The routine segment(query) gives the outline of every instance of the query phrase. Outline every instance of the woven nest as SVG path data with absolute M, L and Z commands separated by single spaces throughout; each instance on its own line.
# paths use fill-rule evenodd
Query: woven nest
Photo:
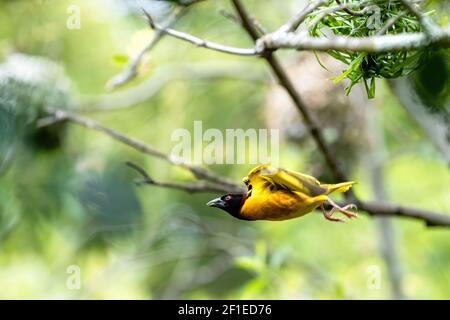
M 319 8 L 310 15 L 307 22 L 312 36 L 323 37 L 334 35 L 357 37 L 363 38 L 382 34 L 396 34 L 416 32 L 421 32 L 422 28 L 416 17 L 409 14 L 400 1 L 390 0 L 370 0 L 366 1 L 344 0 L 338 1 L 342 4 L 352 5 L 346 10 L 331 11 L 332 7 L 340 4 L 336 1 L 332 0 L 327 7 Z M 335 78 L 336 82 L 348 77 L 350 83 L 346 89 L 347 94 L 356 83 L 363 81 L 365 85 L 369 98 L 373 98 L 375 94 L 375 78 L 396 78 L 406 75 L 415 70 L 425 61 L 429 54 L 429 50 L 406 50 L 394 52 L 367 53 L 328 51 L 330 55 L 346 64 L 348 68 L 344 70 L 341 76 Z M 382 30 L 385 26 L 392 23 L 391 27 L 386 30 Z
M 46 128 L 36 129 L 36 120 L 46 115 L 45 108 L 55 109 L 53 108 L 69 109 L 73 108 L 74 102 L 71 81 L 65 74 L 62 68 L 54 62 L 45 58 L 19 54 L 12 54 L 0 66 L 0 168 L 3 156 L 19 142 L 26 138 L 34 143 L 39 139 L 39 146 L 49 145 L 50 147 L 59 145 L 59 139 L 61 124 Z M 52 141 L 56 142 L 50 146 Z

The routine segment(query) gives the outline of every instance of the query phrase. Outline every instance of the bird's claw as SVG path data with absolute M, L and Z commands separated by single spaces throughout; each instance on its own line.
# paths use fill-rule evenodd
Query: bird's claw
M 343 219 L 339 218 L 334 218 L 329 214 L 331 213 L 324 213 L 325 220 L 326 219 L 330 221 L 337 222 L 346 222 Z
M 350 211 L 347 210 L 350 209 L 357 209 L 357 206 L 354 204 L 349 204 L 339 209 L 338 210 L 345 215 L 345 216 L 350 219 L 359 217 L 358 216 L 358 214 L 354 212 Z
M 330 200 L 330 204 L 334 207 L 328 212 L 327 213 L 322 205 L 322 209 L 325 219 L 336 222 L 344 222 L 344 220 L 339 218 L 333 218 L 332 216 L 334 212 L 338 211 L 345 215 L 346 217 L 350 219 L 358 217 L 357 213 L 350 211 L 347 210 L 352 209 L 357 209 L 357 206 L 354 204 L 350 204 L 346 205 L 343 207 L 338 206 L 338 205 L 331 201 Z

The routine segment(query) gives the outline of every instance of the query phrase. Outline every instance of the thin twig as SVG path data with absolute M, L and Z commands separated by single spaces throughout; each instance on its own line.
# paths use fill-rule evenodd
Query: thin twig
M 418 6 L 408 0 L 400 0 L 406 9 L 413 15 L 414 15 L 423 27 L 426 34 L 431 38 L 438 34 L 440 29 L 439 28 L 432 20 L 428 18 L 419 10 L 418 11 Z
M 427 210 L 393 204 L 386 203 L 372 202 L 367 202 L 359 201 L 357 204 L 360 209 L 374 216 L 395 216 L 412 218 L 422 220 L 426 223 L 426 225 L 431 227 L 436 226 L 443 226 L 450 227 L 450 215 L 446 214 L 442 214 Z
M 343 6 L 342 9 L 347 13 L 351 15 L 360 16 L 364 15 L 365 13 L 364 9 L 367 9 L 365 8 L 359 11 L 357 11 L 350 9 L 342 4 L 340 0 L 336 0 L 336 1 L 338 4 Z
M 223 16 L 231 21 L 236 23 L 240 25 L 242 24 L 242 22 L 239 17 L 230 12 L 223 9 L 219 11 Z M 260 34 L 263 35 L 269 32 L 268 31 L 259 21 L 258 21 L 252 17 L 249 18 L 252 19 L 254 25 L 257 29 Z
M 257 56 L 258 54 L 254 48 L 241 48 L 228 46 L 213 42 L 182 32 L 168 28 L 165 28 L 156 23 L 149 14 L 149 13 L 144 10 L 143 11 L 147 19 L 148 23 L 151 28 L 155 30 L 158 30 L 164 33 L 172 36 L 181 40 L 189 42 L 197 46 L 217 51 L 236 55 L 245 56 Z
M 136 171 L 142 175 L 143 179 L 136 181 L 136 185 L 142 185 L 146 184 L 164 188 L 175 189 L 181 190 L 190 193 L 225 193 L 230 192 L 230 188 L 215 184 L 215 185 L 208 183 L 204 181 L 200 181 L 196 183 L 183 183 L 165 182 L 161 182 L 157 181 L 150 177 L 146 171 L 141 167 L 134 163 L 127 161 L 125 164 Z
M 318 1 L 312 3 L 308 3 L 304 9 L 295 15 L 291 18 L 283 25 L 278 29 L 278 31 L 283 33 L 295 31 L 306 18 L 307 16 L 315 10 L 322 5 L 326 4 L 329 1 L 325 0 L 316 0 Z
M 157 29 L 150 43 L 137 55 L 133 58 L 131 60 L 125 68 L 120 74 L 116 75 L 107 82 L 106 87 L 110 90 L 115 89 L 119 87 L 124 85 L 133 79 L 138 75 L 138 68 L 142 60 L 146 54 L 152 50 L 163 37 L 165 33 Z M 177 6 L 172 13 L 167 19 L 165 23 L 165 28 L 169 28 L 175 24 L 187 11 L 188 6 L 183 6 L 181 7 Z
M 386 34 L 389 30 L 390 29 L 395 25 L 397 21 L 404 17 L 407 14 L 404 12 L 402 12 L 397 15 L 389 19 L 386 23 L 376 34 L 380 36 Z

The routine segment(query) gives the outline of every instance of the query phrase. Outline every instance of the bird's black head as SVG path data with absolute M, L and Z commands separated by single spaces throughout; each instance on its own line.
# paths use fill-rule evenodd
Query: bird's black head
M 223 196 L 212 200 L 207 203 L 207 206 L 219 208 L 227 212 L 231 215 L 237 218 L 240 218 L 240 210 L 243 204 L 244 200 L 244 194 L 227 194 Z

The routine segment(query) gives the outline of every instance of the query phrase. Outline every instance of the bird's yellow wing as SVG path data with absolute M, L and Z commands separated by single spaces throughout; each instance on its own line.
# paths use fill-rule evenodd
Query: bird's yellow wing
M 311 176 L 283 169 L 275 168 L 267 164 L 265 165 L 260 165 L 249 172 L 248 176 L 243 179 L 247 186 L 252 185 L 253 187 L 268 182 L 273 185 L 292 191 L 300 192 L 309 196 L 315 196 L 328 193 L 328 188 L 322 186 L 318 180 Z

